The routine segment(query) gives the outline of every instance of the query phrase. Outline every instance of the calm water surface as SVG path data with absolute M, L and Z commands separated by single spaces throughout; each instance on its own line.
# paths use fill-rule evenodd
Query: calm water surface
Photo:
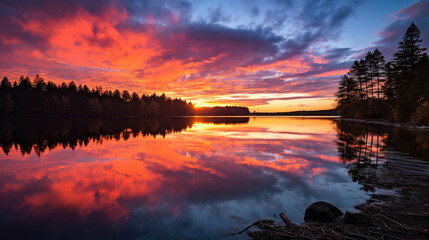
M 342 210 L 353 210 L 354 205 L 364 202 L 368 197 L 368 189 L 363 190 L 362 183 L 349 174 L 348 163 L 361 160 L 374 164 L 381 164 L 385 157 L 381 149 L 386 143 L 388 133 L 380 129 L 336 123 L 333 119 L 292 118 L 288 117 L 243 117 L 239 118 L 181 118 L 157 119 L 123 118 L 119 119 L 2 121 L 0 134 L 2 151 L 0 155 L 0 236 L 4 239 L 28 238 L 37 239 L 218 239 L 226 232 L 234 232 L 261 218 L 281 219 L 272 216 L 284 211 L 292 221 L 301 222 L 306 207 L 314 201 L 324 200 L 332 203 Z

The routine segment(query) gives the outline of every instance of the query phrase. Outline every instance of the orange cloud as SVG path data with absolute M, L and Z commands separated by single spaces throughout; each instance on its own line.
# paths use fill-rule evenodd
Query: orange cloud
M 203 24 L 185 25 L 180 16 L 172 12 L 161 21 L 150 14 L 139 19 L 129 14 L 128 9 L 115 6 L 105 6 L 96 13 L 80 8 L 61 17 L 45 15 L 30 11 L 23 18 L 15 20 L 22 31 L 34 37 L 36 48 L 19 37 L 1 37 L 2 43 L 11 46 L 11 55 L 15 56 L 8 67 L 0 67 L 0 71 L 12 78 L 16 78 L 21 74 L 40 74 L 46 79 L 58 82 L 73 80 L 79 84 L 86 84 L 91 87 L 102 85 L 105 89 L 126 89 L 140 93 L 165 92 L 174 97 L 180 97 L 194 101 L 201 105 L 229 105 L 233 104 L 254 106 L 258 109 L 282 111 L 279 101 L 283 103 L 283 109 L 291 108 L 285 99 L 271 98 L 231 98 L 232 94 L 275 93 L 294 93 L 296 83 L 288 82 L 293 75 L 302 74 L 316 70 L 323 72 L 311 77 L 323 77 L 341 74 L 346 70 L 336 70 L 325 72 L 314 65 L 329 64 L 323 55 L 317 56 L 312 52 L 292 58 L 275 57 L 275 45 L 280 38 L 248 30 L 244 31 Z M 309 87 L 300 91 L 306 91 L 309 99 L 316 95 L 313 88 Z M 333 99 L 335 90 L 327 91 L 318 91 Z M 272 101 L 277 101 L 276 106 L 272 105 Z M 318 102 L 314 97 L 313 102 Z

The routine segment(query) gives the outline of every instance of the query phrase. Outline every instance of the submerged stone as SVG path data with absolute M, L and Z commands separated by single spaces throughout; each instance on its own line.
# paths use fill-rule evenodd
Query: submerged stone
M 338 217 L 343 215 L 343 213 L 338 208 L 331 204 L 327 202 L 322 201 L 318 201 L 313 203 L 306 209 L 304 219 L 307 223 L 308 221 L 313 222 L 332 222 Z

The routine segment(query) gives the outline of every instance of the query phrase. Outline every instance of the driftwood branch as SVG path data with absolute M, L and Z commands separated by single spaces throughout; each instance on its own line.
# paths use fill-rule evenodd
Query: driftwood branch
M 279 215 L 288 228 L 289 228 L 294 232 L 295 232 L 296 234 L 297 230 L 294 224 L 288 219 L 286 215 L 283 212 L 279 214 Z

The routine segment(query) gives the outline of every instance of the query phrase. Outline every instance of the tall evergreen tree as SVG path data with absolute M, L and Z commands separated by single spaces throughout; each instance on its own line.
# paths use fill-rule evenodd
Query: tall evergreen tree
M 384 85 L 385 79 L 385 60 L 383 54 L 377 49 L 375 49 L 373 53 L 373 58 L 374 62 L 373 69 L 373 77 L 375 78 L 376 92 L 377 98 L 378 112 L 379 116 L 381 113 L 381 99 L 380 94 L 382 94 L 382 86 Z
M 0 90 L 8 90 L 12 88 L 12 85 L 7 77 L 4 77 L 1 82 L 0 85 Z
M 359 71 L 361 79 L 364 85 L 363 87 L 363 91 L 364 101 L 365 108 L 365 112 L 367 112 L 369 107 L 368 101 L 369 97 L 368 84 L 368 66 L 366 61 L 364 60 L 366 59 L 360 59 L 359 63 L 360 65 L 360 71 Z
M 356 89 L 356 84 L 352 77 L 345 75 L 341 78 L 339 85 L 339 88 L 337 94 L 337 99 L 340 112 L 341 112 L 346 116 L 354 117 L 353 111 L 354 111 L 353 107 L 351 106 L 355 103 Z
M 426 49 L 419 46 L 422 41 L 420 37 L 420 31 L 416 25 L 413 22 L 406 31 L 402 41 L 399 43 L 398 52 L 394 54 L 394 62 L 397 67 L 402 70 L 406 71 L 410 71 L 411 73 L 415 73 L 416 64 L 418 63 L 423 56 Z
M 357 83 L 356 90 L 358 101 L 360 101 L 362 105 L 365 105 L 364 102 L 365 95 L 363 87 L 365 80 L 365 67 L 361 65 L 359 61 L 355 61 L 353 65 L 350 68 L 348 75 Z
M 389 94 L 395 94 L 391 96 L 393 99 L 397 98 L 405 92 L 409 86 L 415 75 L 417 65 L 424 55 L 425 48 L 420 47 L 422 40 L 420 37 L 420 31 L 416 25 L 413 22 L 408 28 L 405 33 L 401 42 L 399 41 L 398 52 L 394 54 L 394 58 L 391 65 L 394 67 L 393 71 L 390 71 L 390 75 L 388 75 L 387 88 L 390 91 Z
M 367 99 L 369 103 L 369 96 L 371 96 L 371 100 L 372 112 L 373 114 L 375 112 L 374 95 L 374 68 L 375 70 L 374 65 L 375 65 L 374 56 L 372 52 L 368 52 L 366 56 L 365 55 L 364 63 L 366 67 L 366 80 L 365 78 L 367 93 Z

